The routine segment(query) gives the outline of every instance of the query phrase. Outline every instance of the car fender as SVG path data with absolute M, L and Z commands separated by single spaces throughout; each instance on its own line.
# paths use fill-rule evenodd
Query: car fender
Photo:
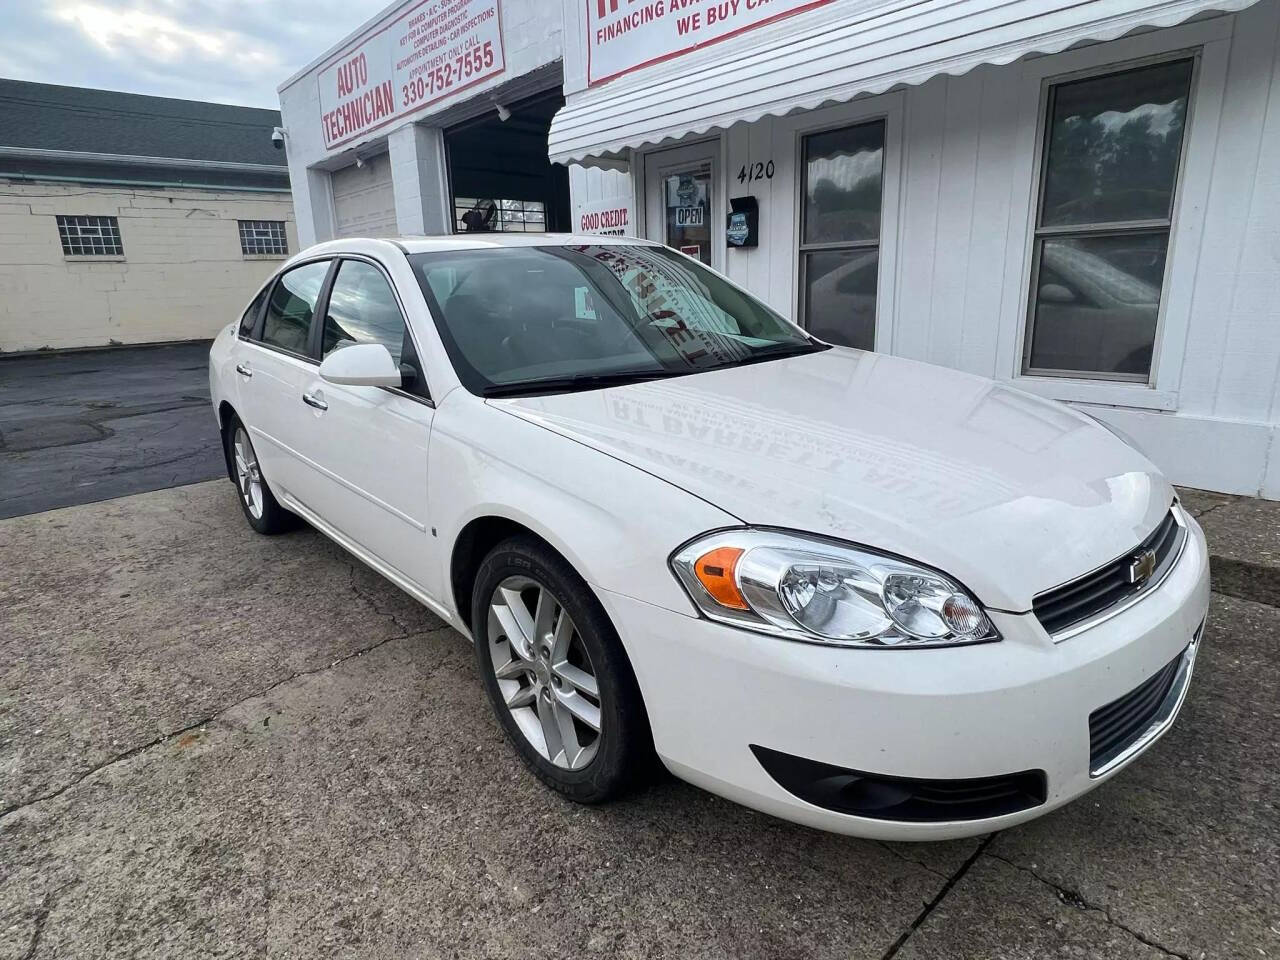
M 437 410 L 430 449 L 428 477 L 428 515 L 441 552 L 431 591 L 456 611 L 449 573 L 454 547 L 463 528 L 480 517 L 501 517 L 528 528 L 562 554 L 590 585 L 692 616 L 697 612 L 668 567 L 668 557 L 682 543 L 704 531 L 738 523 L 734 517 L 670 483 L 594 449 L 515 416 L 460 389 Z

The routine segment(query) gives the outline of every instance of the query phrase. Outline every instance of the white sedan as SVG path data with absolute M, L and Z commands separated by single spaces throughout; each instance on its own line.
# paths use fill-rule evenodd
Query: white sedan
M 759 810 L 831 831 L 890 839 L 943 839 L 997 830 L 1051 811 L 1107 779 L 1168 730 L 1186 694 L 1209 600 L 1204 535 L 1151 462 L 1097 422 L 1066 407 L 958 371 L 823 344 L 717 273 L 662 246 L 625 238 L 476 235 L 424 239 L 335 241 L 311 248 L 286 263 L 212 346 L 209 377 L 229 471 L 250 526 L 270 535 L 303 518 L 473 639 L 482 682 L 503 728 L 527 766 L 551 788 L 584 803 L 610 799 L 652 774 L 654 756 L 679 777 Z

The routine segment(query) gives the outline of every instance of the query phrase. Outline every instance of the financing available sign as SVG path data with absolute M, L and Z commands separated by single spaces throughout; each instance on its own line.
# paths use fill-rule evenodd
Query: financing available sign
M 637 69 L 667 60 L 695 49 L 827 3 L 832 0 L 587 0 L 587 24 L 588 85 L 596 85 Z
M 367 34 L 330 60 L 318 75 L 322 130 L 326 148 L 334 148 L 358 139 L 406 115 L 412 114 L 505 71 L 499 0 L 426 0 L 412 5 L 384 25 Z

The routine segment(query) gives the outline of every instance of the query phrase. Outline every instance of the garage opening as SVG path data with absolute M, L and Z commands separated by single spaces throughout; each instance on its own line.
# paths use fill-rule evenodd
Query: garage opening
M 454 231 L 561 232 L 571 230 L 568 174 L 567 167 L 550 164 L 547 155 L 547 138 L 552 117 L 565 101 L 558 90 L 504 106 L 508 116 L 504 121 L 497 110 L 448 129 L 444 133 L 449 169 Z
M 396 236 L 397 224 L 389 154 L 383 153 L 362 159 L 358 163 L 333 172 L 331 181 L 334 204 L 336 237 L 367 237 Z

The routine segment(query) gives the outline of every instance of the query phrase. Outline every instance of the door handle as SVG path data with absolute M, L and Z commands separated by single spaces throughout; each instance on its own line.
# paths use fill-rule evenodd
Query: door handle
M 316 409 L 324 411 L 328 409 L 328 404 L 324 401 L 313 395 L 305 392 L 302 396 L 303 402 Z
M 247 378 L 252 377 L 253 373 L 247 366 L 242 363 L 236 365 L 235 369 L 237 373 Z

